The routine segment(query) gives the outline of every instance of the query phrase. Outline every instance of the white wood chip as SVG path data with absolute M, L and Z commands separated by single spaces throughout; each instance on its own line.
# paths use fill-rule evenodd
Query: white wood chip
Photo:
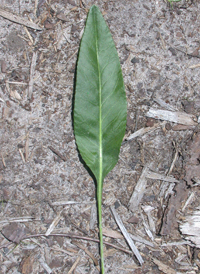
M 15 99 L 19 101 L 23 100 L 22 99 L 21 95 L 15 90 L 13 91 L 12 89 L 10 92 L 10 96 Z
M 183 234 L 187 235 L 186 239 L 191 241 L 196 244 L 196 247 L 200 248 L 200 208 L 197 209 L 199 210 L 194 211 L 192 215 L 187 215 L 184 223 L 180 225 L 180 229 L 182 233 Z
M 142 199 L 146 188 L 147 182 L 146 178 L 149 170 L 149 168 L 147 164 L 143 169 L 142 173 L 136 185 L 132 195 L 129 202 L 129 208 L 132 212 L 133 211 L 137 210 L 138 206 Z
M 138 130 L 132 134 L 128 137 L 125 139 L 130 140 L 131 140 L 139 136 L 141 136 L 149 132 L 151 132 L 158 128 L 159 127 L 164 125 L 165 124 L 167 123 L 165 122 L 161 122 L 163 123 L 158 123 L 156 124 L 152 127 L 150 127 L 142 128 Z
M 49 236 L 51 233 L 55 228 L 59 222 L 61 218 L 61 216 L 62 210 L 55 218 L 49 227 L 45 234 L 47 236 Z
M 171 111 L 176 111 L 177 109 L 170 105 L 160 98 L 154 98 L 153 100 L 157 103 L 162 107 L 163 107 L 168 110 Z
M 43 29 L 36 24 L 35 23 L 23 18 L 20 16 L 4 10 L 0 8 L 0 16 L 1 16 L 11 21 L 25 26 L 36 30 L 41 30 Z
M 189 68 L 192 69 L 200 67 L 200 63 L 198 63 L 198 64 L 190 66 Z
M 145 219 L 142 213 L 141 212 L 141 216 L 143 220 L 143 224 L 146 232 L 149 237 L 152 241 L 154 241 L 154 237 L 151 231 L 149 226 L 145 221 Z
M 150 229 L 154 234 L 156 231 L 156 227 L 153 219 L 151 215 L 151 211 L 155 209 L 154 208 L 148 205 L 146 206 L 144 206 L 142 207 L 144 211 L 147 215 L 149 223 Z
M 52 270 L 42 258 L 40 258 L 42 257 L 38 258 L 38 260 L 41 265 L 44 269 L 44 271 L 45 269 L 47 273 L 50 274 L 52 273 Z
M 180 124 L 184 125 L 195 126 L 197 125 L 196 116 L 182 112 L 176 112 L 165 110 L 150 108 L 148 112 L 146 114 L 147 117 L 150 117 L 155 119 L 159 119 L 163 120 Z
M 182 209 L 182 212 L 184 212 L 186 208 L 192 201 L 195 196 L 195 194 L 196 193 L 192 192 L 185 203 Z
M 7 81 L 8 84 L 21 85 L 27 85 L 27 83 L 14 81 Z
M 110 207 L 116 222 L 120 229 L 122 233 L 130 247 L 133 252 L 141 265 L 144 263 L 143 259 L 134 243 L 126 229 L 117 213 L 114 207 L 115 206 L 112 206 Z
M 190 265 L 188 261 L 187 263 L 188 256 L 187 258 L 187 254 L 179 254 L 179 255 L 175 260 L 176 263 L 184 266 L 188 266 L 189 268 Z
M 149 171 L 146 176 L 146 178 L 157 180 L 160 180 L 172 183 L 176 182 L 176 183 L 180 182 L 172 176 L 167 176 L 163 174 L 159 174 L 154 172 Z
M 109 237 L 118 239 L 122 239 L 123 237 L 123 235 L 117 231 L 111 230 L 112 229 L 103 228 L 103 235 Z M 154 243 L 151 242 L 145 239 L 140 236 L 131 234 L 132 233 L 129 233 L 130 237 L 135 241 L 141 243 L 142 243 L 151 247 L 155 247 Z
M 130 233 L 129 232 L 130 237 L 135 241 L 136 241 L 140 243 L 142 243 L 151 247 L 155 247 L 154 243 L 151 242 L 137 235 L 137 236 Z
M 161 245 L 162 247 L 169 246 L 176 246 L 187 245 L 194 246 L 193 243 L 192 245 L 190 241 L 175 241 L 177 242 L 172 242 L 164 243 Z

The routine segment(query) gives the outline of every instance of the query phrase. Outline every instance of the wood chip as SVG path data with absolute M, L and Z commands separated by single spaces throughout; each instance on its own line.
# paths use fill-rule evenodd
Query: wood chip
M 25 160 L 23 150 L 19 148 L 19 152 L 22 159 L 23 163 L 25 163 Z
M 28 94 L 28 98 L 31 99 L 33 90 L 34 78 L 35 69 L 36 65 L 37 57 L 37 52 L 33 52 L 31 65 L 30 70 L 30 76 L 29 83 Z
M 111 230 L 113 229 L 103 228 L 103 235 L 108 237 L 118 239 L 122 239 L 123 238 L 122 234 L 117 231 Z
M 53 271 L 52 270 L 42 258 L 40 257 L 38 260 L 41 265 L 48 274 L 51 274 Z
M 148 223 L 146 223 L 145 219 L 142 213 L 141 212 L 141 216 L 143 220 L 143 225 L 147 234 L 152 241 L 154 241 L 154 236 L 151 231 L 149 226 Z
M 76 241 L 72 241 L 72 244 L 76 245 L 78 247 L 84 251 L 93 261 L 95 266 L 99 266 L 98 265 L 98 261 L 90 251 L 84 246 L 78 242 Z M 98 271 L 100 271 L 100 268 L 98 267 Z
M 1 154 L 2 162 L 4 167 L 6 168 L 6 163 L 2 153 Z
M 144 262 L 144 261 L 138 250 L 130 236 L 122 222 L 115 209 L 114 206 L 111 206 L 110 208 L 112 212 L 116 222 L 118 225 L 123 235 L 130 247 L 133 252 L 138 260 L 141 266 Z
M 74 264 L 73 264 L 71 268 L 67 274 L 72 274 L 73 272 L 76 268 L 79 263 L 79 262 L 81 258 L 80 255 L 76 260 Z
M 162 107 L 170 111 L 176 111 L 176 109 L 172 106 L 170 105 L 160 98 L 154 98 L 152 99 Z
M 193 130 L 194 128 L 194 126 L 189 125 L 191 126 L 185 125 L 177 124 L 173 126 L 172 129 L 174 131 L 180 131 Z
M 147 215 L 149 223 L 149 225 L 152 232 L 153 230 L 153 233 L 156 233 L 156 227 L 153 219 L 150 212 L 155 209 L 151 206 L 149 205 L 147 205 L 142 207 L 144 211 Z
M 165 181 L 167 182 L 174 183 L 174 182 L 178 183 L 179 181 L 172 176 L 167 176 L 163 174 L 159 174 L 154 172 L 149 171 L 146 175 L 146 178 L 157 180 Z
M 51 248 L 53 251 L 60 252 L 66 254 L 70 256 L 74 256 L 74 252 L 76 254 L 79 252 L 77 250 L 67 247 L 65 247 L 65 249 L 57 247 L 58 246 L 54 246 Z
M 22 100 L 22 98 L 20 94 L 15 90 L 14 91 L 10 90 L 10 97 L 12 97 L 12 98 L 17 100 L 20 101 Z
M 182 212 L 184 212 L 186 208 L 193 200 L 195 196 L 195 192 L 192 192 L 186 201 L 182 209 Z
M 163 120 L 172 122 L 184 125 L 188 125 L 195 126 L 197 125 L 196 118 L 196 116 L 182 112 L 173 112 L 171 111 L 158 109 L 150 108 L 148 112 L 146 114 L 147 117 L 151 117 L 151 118 Z
M 80 202 L 65 200 L 59 200 L 61 201 L 50 202 L 52 206 L 70 205 L 83 204 L 94 204 L 94 202 L 88 201 L 84 201 L 86 202 L 82 201 Z
M 6 11 L 0 8 L 0 16 L 1 16 L 11 21 L 25 26 L 36 30 L 41 30 L 43 29 L 36 24 L 35 23 L 21 17 L 21 16 L 13 14 L 13 13 Z
M 192 69 L 200 67 L 200 62 L 199 64 L 193 65 L 188 68 Z
M 167 201 L 167 202 L 164 212 L 163 210 L 162 222 L 161 227 L 159 233 L 161 235 L 165 235 L 173 237 L 171 238 L 175 238 L 179 235 L 178 228 L 178 223 L 177 214 L 179 209 L 181 209 L 182 205 L 187 198 L 188 196 L 188 188 L 185 182 L 183 180 L 178 184 L 176 184 L 176 185 L 173 192 Z
M 27 28 L 28 27 L 24 27 L 24 29 L 32 45 L 33 45 L 34 42 L 32 37 L 30 33 Z
M 158 127 L 162 126 L 167 122 L 162 122 L 164 123 L 158 123 L 156 124 L 152 127 L 150 127 L 142 128 L 138 130 L 132 134 L 128 137 L 127 136 L 126 140 L 128 140 L 128 141 L 133 139 L 139 136 L 141 136 L 149 132 L 151 132 L 158 128 Z
M 186 218 L 184 223 L 180 225 L 180 229 L 183 234 L 187 235 L 186 239 L 192 241 L 194 244 L 195 242 L 196 247 L 200 248 L 200 208 L 196 208 L 198 209 L 195 211 L 190 215 L 186 216 Z
M 160 261 L 154 258 L 152 258 L 153 262 L 158 266 L 159 270 L 167 274 L 176 274 L 177 272 L 173 269 L 170 267 L 166 265 Z
M 132 211 L 136 211 L 138 207 L 138 206 L 142 199 L 144 194 L 147 183 L 147 182 L 146 178 L 149 170 L 149 168 L 147 164 L 143 169 L 142 173 L 136 185 L 132 195 L 129 202 L 129 209 Z
M 28 161 L 29 151 L 29 134 L 27 134 L 27 137 L 25 145 L 25 161 L 27 162 Z
M 45 234 L 47 236 L 49 236 L 54 229 L 57 225 L 59 222 L 61 218 L 61 216 L 62 210 L 55 218 L 49 227 Z
M 162 247 L 169 246 L 177 246 L 186 245 L 195 246 L 193 245 L 192 245 L 190 241 L 187 241 L 183 240 L 185 241 L 180 241 L 170 242 L 164 243 L 161 245 Z
M 8 223 L 15 222 L 29 222 L 34 220 L 34 217 L 14 217 L 16 218 L 11 218 L 5 219 L 0 221 L 0 224 Z
M 25 274 L 33 273 L 34 266 L 33 268 L 34 259 L 35 259 L 33 254 L 28 255 L 30 256 L 25 256 L 22 260 L 20 264 L 19 269 L 20 273 Z
M 145 239 L 140 236 L 131 234 L 132 233 L 129 233 L 130 237 L 135 241 L 141 243 L 142 243 L 151 247 L 155 247 L 154 243 L 151 242 Z

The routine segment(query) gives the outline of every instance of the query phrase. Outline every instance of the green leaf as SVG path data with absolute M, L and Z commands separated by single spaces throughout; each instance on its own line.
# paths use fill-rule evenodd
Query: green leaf
M 122 74 L 118 55 L 111 34 L 105 21 L 97 6 L 92 6 L 90 9 L 80 47 L 77 65 L 76 83 L 74 107 L 74 127 L 76 142 L 80 153 L 83 159 L 94 175 L 97 181 L 97 194 L 99 218 L 100 238 L 102 233 L 101 220 L 101 209 L 102 189 L 103 181 L 108 172 L 113 169 L 117 162 L 122 140 L 125 133 L 127 110 L 126 98 Z
M 97 180 L 101 177 L 102 181 L 109 171 L 114 167 L 117 162 L 121 143 L 125 132 L 126 124 L 126 100 L 122 74 L 118 56 L 111 34 L 99 10 L 96 6 L 92 6 L 89 12 L 84 34 L 81 43 L 78 60 L 77 68 L 76 87 L 74 109 L 74 125 L 76 141 L 81 155 L 83 159 L 95 176 Z

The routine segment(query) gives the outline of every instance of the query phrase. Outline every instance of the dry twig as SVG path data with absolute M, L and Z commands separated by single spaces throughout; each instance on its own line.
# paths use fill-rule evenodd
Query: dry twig
M 90 241 L 94 242 L 99 243 L 99 240 L 97 239 L 82 236 L 73 234 L 74 235 L 70 234 L 66 233 L 67 234 L 55 233 L 57 234 L 53 233 L 48 236 L 49 237 L 50 236 L 69 237 L 68 238 L 80 239 L 88 241 Z M 110 243 L 106 242 L 103 243 L 106 245 L 112 247 L 123 252 L 128 254 L 132 254 L 133 253 L 129 250 L 122 248 Z M 27 240 L 32 238 L 41 237 L 47 237 L 45 234 L 33 234 L 35 235 L 30 235 L 23 238 L 22 240 Z M 0 247 L 0 249 L 2 248 L 4 247 Z
M 64 156 L 57 150 L 51 146 L 48 146 L 49 149 L 64 161 L 67 161 L 66 157 Z

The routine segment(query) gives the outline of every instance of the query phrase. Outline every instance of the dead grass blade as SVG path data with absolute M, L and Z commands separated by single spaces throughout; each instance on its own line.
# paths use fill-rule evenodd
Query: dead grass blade
M 122 233 L 130 247 L 136 257 L 141 265 L 144 263 L 143 259 L 140 254 L 134 243 L 126 229 L 117 213 L 115 210 L 114 206 L 112 206 L 110 207 L 116 222 L 118 225 Z

